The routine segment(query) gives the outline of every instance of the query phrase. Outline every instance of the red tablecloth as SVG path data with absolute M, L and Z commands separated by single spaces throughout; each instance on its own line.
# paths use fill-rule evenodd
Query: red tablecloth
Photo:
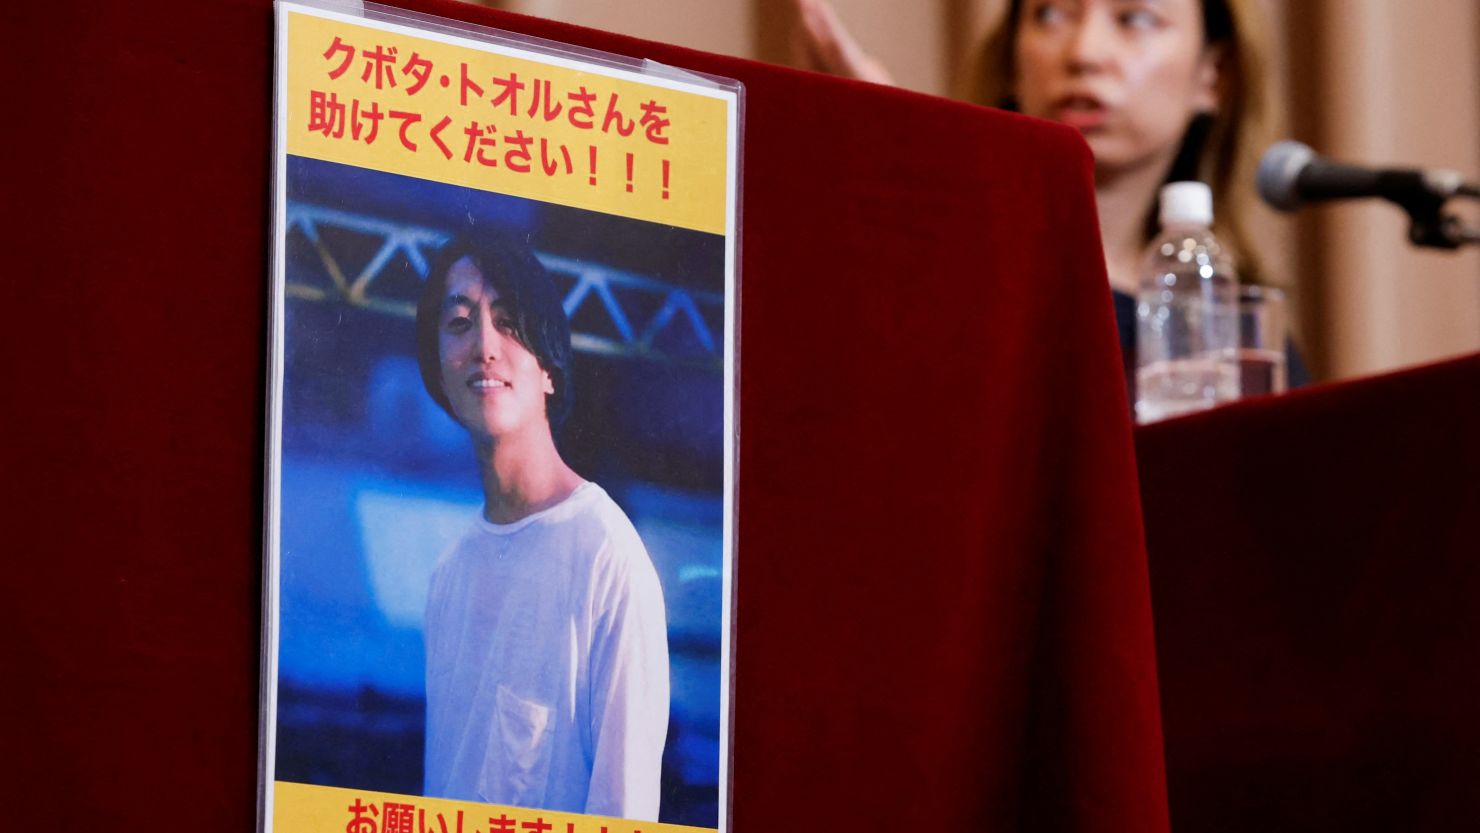
M 741 79 L 748 86 L 744 189 L 739 585 L 734 754 L 736 830 L 1164 830 L 1166 809 L 1149 604 L 1130 435 L 1092 201 L 1090 156 L 1074 132 L 1010 115 L 441 1 L 417 9 Z M 264 340 L 269 215 L 271 6 L 263 0 L 137 4 L 19 3 L 3 12 L 12 47 L 6 129 L 12 134 L 7 358 L 7 713 L 2 744 L 11 756 L 11 821 L 38 829 L 98 824 L 117 829 L 248 829 L 255 807 Z
M 1480 491 L 1480 355 L 1401 373 L 1261 400 L 1137 431 L 1137 440 L 1152 578 L 1173 826 L 1179 831 L 1447 831 L 1472 828 L 1480 819 L 1475 797 L 1480 778 Z

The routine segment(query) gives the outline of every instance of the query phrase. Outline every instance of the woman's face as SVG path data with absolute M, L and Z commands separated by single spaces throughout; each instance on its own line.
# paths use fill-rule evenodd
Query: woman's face
M 1201 112 L 1213 113 L 1217 107 L 1217 50 L 1204 45 L 1202 13 L 1199 0 L 1025 0 L 1014 46 L 1015 75 L 1013 89 L 1022 113 L 1059 122 L 1079 129 L 1093 150 L 1098 173 L 1117 173 L 1149 165 L 1170 166 L 1191 118 Z

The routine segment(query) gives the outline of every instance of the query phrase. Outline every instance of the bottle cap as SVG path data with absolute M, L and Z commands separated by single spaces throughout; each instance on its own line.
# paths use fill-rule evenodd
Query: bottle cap
M 1168 183 L 1160 190 L 1160 205 L 1159 222 L 1163 226 L 1196 224 L 1210 227 L 1213 219 L 1213 205 L 1211 189 L 1205 183 L 1193 181 Z

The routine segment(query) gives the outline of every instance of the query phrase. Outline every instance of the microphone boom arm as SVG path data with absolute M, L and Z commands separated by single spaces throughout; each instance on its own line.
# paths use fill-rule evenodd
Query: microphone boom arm
M 1456 216 L 1445 211 L 1447 200 L 1458 197 L 1480 200 L 1480 184 L 1468 182 L 1457 172 L 1444 170 L 1382 169 L 1348 164 L 1322 159 L 1308 146 L 1294 141 L 1281 141 L 1270 147 L 1261 160 L 1256 178 L 1257 190 L 1267 203 L 1278 210 L 1292 211 L 1313 200 L 1380 197 L 1401 207 L 1409 217 L 1409 239 L 1414 245 L 1453 250 L 1465 245 L 1480 245 L 1480 227 L 1467 226 Z
M 1408 234 L 1410 241 L 1417 246 L 1450 250 L 1455 250 L 1464 245 L 1480 245 L 1480 228 L 1468 226 L 1457 216 L 1444 210 L 1449 196 L 1465 196 L 1480 199 L 1480 188 L 1457 180 L 1452 188 L 1442 189 L 1448 193 L 1443 195 L 1439 189 L 1429 189 L 1422 192 L 1412 192 L 1388 198 L 1407 212 L 1410 222 Z

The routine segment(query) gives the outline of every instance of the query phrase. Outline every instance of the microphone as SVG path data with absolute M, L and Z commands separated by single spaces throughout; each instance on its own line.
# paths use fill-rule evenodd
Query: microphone
M 1455 171 L 1396 168 L 1376 168 L 1336 162 L 1322 158 L 1306 145 L 1293 141 L 1281 141 L 1270 147 L 1261 159 L 1256 178 L 1258 192 L 1269 205 L 1282 211 L 1292 211 L 1306 203 L 1337 199 L 1379 197 L 1398 204 L 1411 212 L 1436 210 L 1447 199 L 1457 195 L 1480 196 L 1480 187 L 1465 182 L 1462 176 Z

